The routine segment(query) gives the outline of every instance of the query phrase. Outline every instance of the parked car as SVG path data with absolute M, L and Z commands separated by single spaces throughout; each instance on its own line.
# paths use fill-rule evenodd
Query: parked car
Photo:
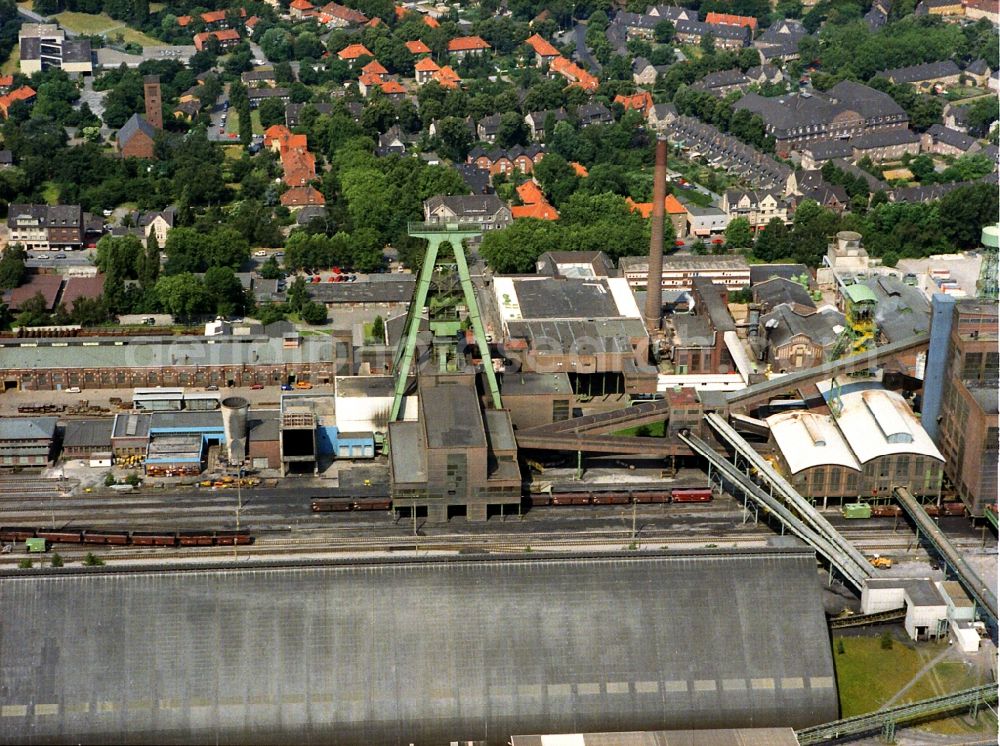
M 81 393 L 81 388 L 77 386 L 73 386 L 65 389 L 65 393 L 77 394 Z
M 219 389 L 220 388 L 216 385 L 212 384 L 213 385 L 206 386 L 206 391 L 218 391 Z
M 295 389 L 306 390 L 312 389 L 313 385 L 308 382 L 297 382 L 294 386 Z
M 254 252 L 254 256 L 261 257 L 263 257 L 267 255 L 267 254 L 266 250 L 261 249 Z
M 282 384 L 280 388 L 281 388 L 282 391 L 291 391 L 293 387 L 289 384 Z
M 261 384 L 254 384 L 250 386 L 251 391 L 252 390 L 263 390 L 264 386 Z

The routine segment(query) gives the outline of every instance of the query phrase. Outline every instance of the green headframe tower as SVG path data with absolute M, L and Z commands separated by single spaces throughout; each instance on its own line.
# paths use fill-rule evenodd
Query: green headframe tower
M 492 365 L 489 347 L 462 240 L 475 238 L 483 232 L 477 224 L 449 223 L 411 223 L 407 231 L 411 237 L 423 239 L 429 243 L 418 278 L 415 295 L 408 311 L 404 336 L 402 342 L 396 351 L 393 364 L 393 374 L 395 378 L 394 398 L 389 421 L 397 420 L 400 413 L 409 375 L 414 364 L 422 311 L 428 301 L 428 295 L 435 269 L 439 268 L 447 272 L 457 271 L 458 279 L 477 346 L 484 364 L 486 378 L 494 409 L 501 409 L 500 391 L 496 375 Z M 454 255 L 454 265 L 440 261 L 440 248 L 445 242 L 451 245 Z

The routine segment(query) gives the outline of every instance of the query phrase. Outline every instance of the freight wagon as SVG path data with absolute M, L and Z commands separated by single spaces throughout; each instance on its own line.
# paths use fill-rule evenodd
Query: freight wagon
M 206 546 L 243 545 L 252 543 L 253 538 L 250 533 L 243 531 L 217 531 L 165 532 L 131 531 L 100 531 L 85 529 L 78 530 L 22 527 L 0 527 L 0 541 L 25 541 L 36 537 L 51 543 L 96 545 L 172 547 L 183 546 Z
M 361 511 L 385 511 L 391 509 L 391 498 L 316 498 L 311 501 L 311 511 L 316 512 L 338 512 Z

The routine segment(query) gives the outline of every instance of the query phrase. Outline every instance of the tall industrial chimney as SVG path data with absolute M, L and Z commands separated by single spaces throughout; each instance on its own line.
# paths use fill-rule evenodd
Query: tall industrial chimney
M 660 330 L 662 302 L 662 274 L 666 185 L 667 145 L 666 138 L 660 135 L 656 144 L 651 235 L 646 293 L 645 321 L 647 330 L 652 334 Z
M 235 465 L 242 464 L 246 457 L 247 423 L 249 403 L 245 398 L 235 396 L 226 398 L 221 402 L 224 430 L 226 451 L 229 463 Z

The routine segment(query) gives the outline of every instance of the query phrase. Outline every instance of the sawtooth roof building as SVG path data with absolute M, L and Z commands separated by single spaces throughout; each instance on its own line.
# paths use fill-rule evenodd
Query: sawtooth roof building
M 664 728 L 803 727 L 837 719 L 838 699 L 815 554 L 805 547 L 769 549 L 543 557 L 437 558 L 324 563 L 319 565 L 163 572 L 8 575 L 0 585 L 0 604 L 7 610 L 0 646 L 0 695 L 6 738 L 12 741 L 74 741 L 107 743 L 348 744 L 423 744 L 475 739 L 499 746 L 515 733 Z M 72 609 L 73 613 L 38 614 L 39 608 Z

